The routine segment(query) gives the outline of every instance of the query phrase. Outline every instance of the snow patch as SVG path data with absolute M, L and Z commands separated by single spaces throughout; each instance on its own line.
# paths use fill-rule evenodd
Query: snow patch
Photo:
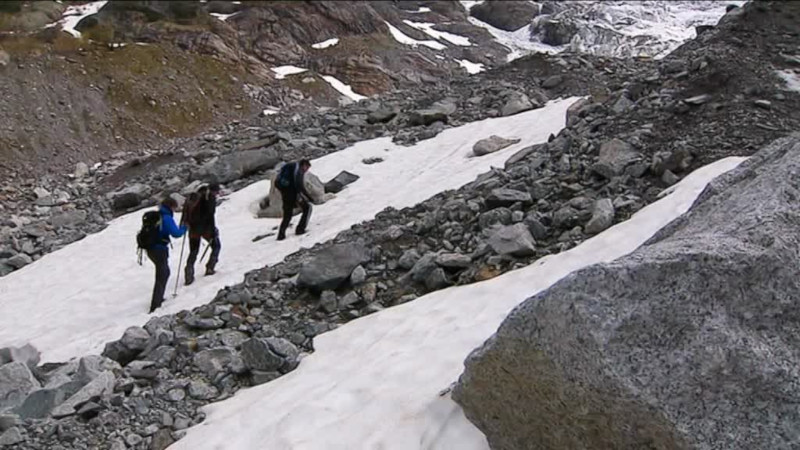
M 356 93 L 352 90 L 351 86 L 345 84 L 339 80 L 332 76 L 322 75 L 322 78 L 332 86 L 333 88 L 346 97 L 356 102 L 362 100 L 366 99 L 367 97 Z
M 48 24 L 47 28 L 60 24 L 63 31 L 70 33 L 74 37 L 78 38 L 81 37 L 81 33 L 75 29 L 78 23 L 84 18 L 97 13 L 101 9 L 109 2 L 106 1 L 97 1 L 89 3 L 67 7 L 60 20 L 53 24 Z
M 212 16 L 222 21 L 225 21 L 231 17 L 236 15 L 239 13 L 237 12 L 235 13 L 230 14 L 212 13 L 208 13 Z
M 317 49 L 323 49 L 337 45 L 339 43 L 339 39 L 337 38 L 333 38 L 322 42 L 317 43 L 312 45 L 312 48 Z
M 800 74 L 797 73 L 791 70 L 786 70 L 782 71 L 776 71 L 776 73 L 785 83 L 784 89 L 789 91 L 800 92 Z
M 433 29 L 434 23 L 425 23 L 415 22 L 408 20 L 404 20 L 402 21 L 413 28 L 420 30 L 432 37 L 436 39 L 447 41 L 455 45 L 462 46 L 472 46 L 470 40 L 466 37 L 461 36 L 446 32 L 440 31 Z
M 438 42 L 434 41 L 419 41 L 408 36 L 388 22 L 384 21 L 389 28 L 390 32 L 395 40 L 402 44 L 407 45 L 414 47 L 421 45 L 426 46 L 435 50 L 442 50 L 446 48 L 446 46 Z
M 420 7 L 418 10 L 414 11 L 407 11 L 408 13 L 417 14 L 422 13 L 426 13 L 431 12 L 431 9 L 427 7 Z
M 290 65 L 275 67 L 270 69 L 276 74 L 276 79 L 283 79 L 287 76 L 302 73 L 308 71 L 308 69 L 306 69 Z
M 542 258 L 526 267 L 483 282 L 440 290 L 412 301 L 356 320 L 315 338 L 315 352 L 304 359 L 296 370 L 272 382 L 238 392 L 233 398 L 204 407 L 207 417 L 203 424 L 190 428 L 186 436 L 171 447 L 176 450 L 233 448 L 242 449 L 278 448 L 293 449 L 377 449 L 388 450 L 431 449 L 488 450 L 489 446 L 483 434 L 466 419 L 460 407 L 446 393 L 463 371 L 465 358 L 494 333 L 511 310 L 526 299 L 544 290 L 571 273 L 594 264 L 613 261 L 637 249 L 660 229 L 688 210 L 707 184 L 717 176 L 738 166 L 746 158 L 727 158 L 699 169 L 683 179 L 669 195 L 637 212 L 632 218 L 611 228 L 568 251 Z
M 511 52 L 507 56 L 507 63 L 531 53 L 541 53 L 554 54 L 563 51 L 564 47 L 554 47 L 543 44 L 537 41 L 531 41 L 528 27 L 524 27 L 519 30 L 512 32 L 499 29 L 492 26 L 473 17 L 468 17 L 469 22 L 476 26 L 486 29 L 495 39 L 498 43 L 508 48 Z
M 279 114 L 280 110 L 276 108 L 267 108 L 262 111 L 262 115 L 265 116 L 274 115 Z
M 481 72 L 485 70 L 483 63 L 474 63 L 470 61 L 461 59 L 463 60 L 457 60 L 457 61 L 461 67 L 465 68 L 469 74 L 476 74 Z
M 461 4 L 466 10 L 467 12 L 471 11 L 469 10 L 476 5 L 483 3 L 483 0 L 461 0 L 460 2 Z
M 565 125 L 566 110 L 577 98 L 551 101 L 542 108 L 507 117 L 488 119 L 445 130 L 435 137 L 410 147 L 396 145 L 387 137 L 365 141 L 313 161 L 312 172 L 323 180 L 331 179 L 343 170 L 355 171 L 361 178 L 330 201 L 314 208 L 308 233 L 278 242 L 272 237 L 252 243 L 252 238 L 274 229 L 281 219 L 256 219 L 250 210 L 269 192 L 269 180 L 260 181 L 232 194 L 218 208 L 218 222 L 224 248 L 214 277 L 200 277 L 189 287 L 180 286 L 177 298 L 169 297 L 158 314 L 171 314 L 208 303 L 224 287 L 241 282 L 246 272 L 279 262 L 299 249 L 329 240 L 353 225 L 374 218 L 375 214 L 390 206 L 399 209 L 415 205 L 442 191 L 459 188 L 493 166 L 502 166 L 509 156 L 526 146 L 545 142 L 550 134 L 557 134 Z M 154 267 L 146 260 L 143 266 L 137 265 L 133 237 L 140 227 L 143 210 L 113 219 L 106 229 L 44 256 L 33 263 L 0 279 L 0 346 L 32 344 L 41 351 L 44 362 L 65 361 L 70 358 L 102 351 L 105 343 L 119 338 L 129 326 L 145 324 L 151 316 L 147 314 L 153 282 Z M 494 134 L 509 138 L 520 138 L 521 142 L 495 153 L 478 158 L 470 158 L 475 142 Z M 170 257 L 172 276 L 169 281 L 170 295 L 178 275 L 179 253 L 177 247 Z M 384 163 L 366 166 L 360 162 L 369 157 L 382 157 Z M 220 448 L 242 448 L 224 445 Z

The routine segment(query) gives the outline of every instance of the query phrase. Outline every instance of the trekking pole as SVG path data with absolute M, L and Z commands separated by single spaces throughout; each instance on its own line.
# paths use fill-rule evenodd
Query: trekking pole
M 173 297 L 177 297 L 177 291 L 180 278 L 180 271 L 182 260 L 185 244 L 186 239 L 186 235 L 185 233 L 182 240 L 182 244 L 180 253 L 179 262 L 178 266 L 175 286 L 174 290 Z
M 201 264 L 202 263 L 211 245 L 210 243 L 206 243 L 204 250 L 200 259 Z

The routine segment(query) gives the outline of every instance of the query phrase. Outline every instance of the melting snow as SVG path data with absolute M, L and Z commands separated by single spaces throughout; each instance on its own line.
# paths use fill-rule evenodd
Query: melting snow
M 445 40 L 455 45 L 462 46 L 470 46 L 472 45 L 468 38 L 450 33 L 432 29 L 435 24 L 431 23 L 421 23 L 408 20 L 403 20 L 403 22 L 410 26 L 423 32 L 436 39 Z
M 312 45 L 312 48 L 317 49 L 323 49 L 337 45 L 339 43 L 339 39 L 337 38 L 334 38 L 318 43 Z
M 478 4 L 484 3 L 483 2 L 483 0 L 461 0 L 460 2 L 465 9 L 469 12 L 472 7 Z
M 346 97 L 356 102 L 362 100 L 366 99 L 367 97 L 356 93 L 352 90 L 351 86 L 345 84 L 339 80 L 332 76 L 324 75 L 321 77 L 333 87 L 333 88 Z
M 469 74 L 476 74 L 481 72 L 485 70 L 483 63 L 474 63 L 470 61 L 466 60 L 457 60 L 460 66 L 466 69 Z
M 262 115 L 265 116 L 274 115 L 279 114 L 279 110 L 275 108 L 267 108 L 262 111 Z
M 77 38 L 81 36 L 81 33 L 74 28 L 84 18 L 97 13 L 102 8 L 109 2 L 105 1 L 96 1 L 80 5 L 70 6 L 64 11 L 61 19 L 54 24 L 48 24 L 48 28 L 56 25 L 61 24 L 62 29 Z
M 465 358 L 495 332 L 504 319 L 515 306 L 577 270 L 598 263 L 609 262 L 628 254 L 643 244 L 660 229 L 685 212 L 713 178 L 736 167 L 745 158 L 727 158 L 699 169 L 682 180 L 669 195 L 637 212 L 632 218 L 611 228 L 568 251 L 542 258 L 528 266 L 484 282 L 437 291 L 410 302 L 356 320 L 315 338 L 315 352 L 304 358 L 296 370 L 272 382 L 238 392 L 233 398 L 203 408 L 208 416 L 203 423 L 189 429 L 185 438 L 174 444 L 173 449 L 276 449 L 315 450 L 377 449 L 388 450 L 431 449 L 488 450 L 489 446 L 483 434 L 466 419 L 460 407 L 444 394 L 462 372 Z
M 209 14 L 222 21 L 226 21 L 229 18 L 238 14 L 238 12 L 230 14 L 210 13 Z
M 431 12 L 431 9 L 427 7 L 421 7 L 416 11 L 406 11 L 409 13 L 415 14 Z
M 389 22 L 385 22 L 395 40 L 403 44 L 413 46 L 411 47 L 416 47 L 420 45 L 426 46 L 435 50 L 442 50 L 446 48 L 446 46 L 438 42 L 434 41 L 419 41 L 408 36 L 403 33 L 398 29 L 390 24 Z
M 777 75 L 786 83 L 785 90 L 800 92 L 800 74 L 790 70 L 785 70 L 783 71 L 776 71 Z
M 276 73 L 276 79 L 283 79 L 287 76 L 302 73 L 308 71 L 308 69 L 300 68 L 295 66 L 290 65 L 275 67 L 270 70 Z
M 222 287 L 241 282 L 246 272 L 279 262 L 299 249 L 332 239 L 339 233 L 391 206 L 398 209 L 412 206 L 440 192 L 462 186 L 493 166 L 501 166 L 507 158 L 525 146 L 545 142 L 550 134 L 556 134 L 564 127 L 566 110 L 577 98 L 551 102 L 542 108 L 507 117 L 484 120 L 445 130 L 435 137 L 410 147 L 395 145 L 388 137 L 365 141 L 313 161 L 312 172 L 325 181 L 346 169 L 362 177 L 329 202 L 314 208 L 308 233 L 279 242 L 272 237 L 252 243 L 253 238 L 278 226 L 279 219 L 255 219 L 253 209 L 269 191 L 269 180 L 260 181 L 232 194 L 218 209 L 218 224 L 224 245 L 217 274 L 212 277 L 199 277 L 191 287 L 181 287 L 176 298 L 168 297 L 159 313 L 168 314 L 208 303 Z M 105 343 L 119 338 L 127 327 L 146 323 L 154 272 L 152 264 L 137 265 L 133 238 L 141 224 L 142 210 L 112 220 L 106 229 L 44 256 L 35 262 L 0 279 L 0 346 L 19 345 L 29 342 L 42 351 L 44 362 L 60 361 L 102 350 Z M 474 142 L 494 134 L 522 139 L 520 143 L 480 158 L 470 157 Z M 171 294 L 176 281 L 179 251 L 176 247 L 170 259 L 173 274 L 168 285 Z M 361 160 L 381 156 L 383 164 L 363 165 Z M 288 448 L 282 445 L 261 448 Z M 223 444 L 222 448 L 240 448 Z
M 468 17 L 469 22 L 476 26 L 484 28 L 494 37 L 496 41 L 510 50 L 507 60 L 509 62 L 531 53 L 546 53 L 553 54 L 563 50 L 563 48 L 549 46 L 536 41 L 531 41 L 529 34 L 528 27 L 512 32 L 499 29 L 492 26 L 473 17 Z

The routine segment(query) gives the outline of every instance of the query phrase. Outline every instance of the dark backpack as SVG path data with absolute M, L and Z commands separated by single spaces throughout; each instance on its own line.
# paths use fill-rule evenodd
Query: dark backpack
M 294 174 L 294 164 L 290 163 L 286 163 L 280 170 L 276 184 L 279 189 L 282 190 L 288 189 L 292 183 L 292 178 Z
M 147 211 L 142 218 L 142 226 L 136 237 L 138 248 L 145 250 L 149 250 L 161 242 L 161 229 L 162 221 L 160 211 Z

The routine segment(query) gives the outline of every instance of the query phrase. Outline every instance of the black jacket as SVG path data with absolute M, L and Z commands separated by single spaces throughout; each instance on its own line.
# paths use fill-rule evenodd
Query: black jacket
M 309 199 L 311 198 L 305 187 L 304 178 L 304 174 L 300 169 L 298 162 L 291 162 L 284 165 L 276 178 L 275 182 L 278 189 L 283 193 L 296 196 L 302 194 Z M 289 185 L 285 187 L 281 186 L 280 181 L 285 178 L 289 180 Z
M 201 196 L 191 208 L 189 212 L 187 223 L 189 225 L 190 235 L 197 236 L 210 235 L 215 233 L 216 227 L 215 223 L 216 197 L 214 193 L 209 192 L 206 196 Z

